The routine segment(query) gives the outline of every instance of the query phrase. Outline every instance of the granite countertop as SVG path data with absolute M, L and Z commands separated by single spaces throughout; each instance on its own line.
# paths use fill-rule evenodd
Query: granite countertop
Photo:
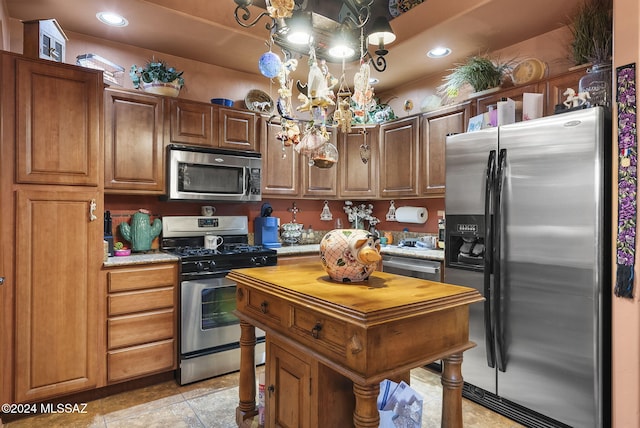
M 444 260 L 444 250 L 436 249 L 427 249 L 416 247 L 400 247 L 393 245 L 389 245 L 381 247 L 381 254 L 385 255 L 385 254 L 425 259 L 429 260 L 442 261 Z M 301 245 L 285 246 L 276 249 L 278 256 L 287 256 L 311 254 L 315 254 L 319 253 L 319 244 L 311 244 L 307 245 Z
M 129 256 L 108 257 L 108 260 L 103 263 L 103 267 L 110 267 L 143 264 L 163 263 L 170 262 L 176 262 L 180 260 L 178 256 L 162 252 L 156 252 L 152 253 L 137 254 L 133 253 Z

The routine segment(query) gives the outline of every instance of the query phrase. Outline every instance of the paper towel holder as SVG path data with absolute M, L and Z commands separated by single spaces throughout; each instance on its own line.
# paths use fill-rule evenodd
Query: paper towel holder
M 427 222 L 428 216 L 428 211 L 426 207 L 420 207 L 407 206 L 403 207 L 396 208 L 396 221 L 404 223 L 416 223 L 423 224 Z

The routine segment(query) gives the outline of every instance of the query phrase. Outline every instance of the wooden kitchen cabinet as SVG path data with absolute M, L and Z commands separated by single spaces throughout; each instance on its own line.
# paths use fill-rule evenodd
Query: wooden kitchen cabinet
M 98 186 L 101 181 L 100 151 L 102 146 L 103 85 L 101 72 L 44 60 L 33 60 L 21 57 L 4 57 L 14 59 L 11 63 L 15 87 L 15 106 L 16 182 L 23 184 L 52 184 Z M 11 124 L 15 123 L 12 116 Z
M 300 190 L 300 182 L 299 177 L 300 163 L 299 156 L 292 146 L 283 147 L 282 142 L 276 138 L 278 132 L 282 130 L 280 122 L 269 122 L 269 119 L 265 117 L 260 117 L 260 151 L 262 155 L 262 190 L 263 196 L 279 196 L 294 197 L 299 196 Z
M 102 259 L 103 224 L 102 220 L 103 180 L 102 158 L 103 140 L 103 72 L 50 61 L 26 58 L 20 55 L 3 52 L 2 57 L 2 192 L 1 245 L 12 250 L 1 261 L 7 278 L 2 295 L 2 369 L 0 391 L 3 403 L 22 403 L 49 399 L 100 387 L 100 351 L 99 300 L 100 282 L 97 275 Z
M 267 391 L 266 398 L 267 426 L 278 427 L 314 428 L 345 426 L 344 422 L 352 417 L 355 401 L 352 393 L 353 383 L 349 380 L 298 350 L 268 337 L 266 344 L 266 374 L 265 379 Z
M 379 197 L 383 199 L 391 199 L 397 197 L 417 197 L 419 193 L 418 184 L 419 152 L 418 140 L 419 136 L 419 117 L 414 116 L 407 118 L 381 124 L 379 130 L 379 154 L 380 158 L 379 165 Z
M 378 195 L 378 167 L 379 160 L 378 131 L 377 127 L 354 128 L 349 132 L 340 132 L 338 138 L 338 144 L 339 160 L 337 165 L 339 172 L 339 185 L 338 196 L 343 199 L 375 199 Z M 361 147 L 366 143 L 371 153 L 369 159 L 366 163 L 361 160 Z
M 170 107 L 169 119 L 170 137 L 170 142 L 204 146 L 217 146 L 216 135 L 214 124 L 214 105 L 180 99 L 169 99 Z
M 177 365 L 177 263 L 160 263 L 156 264 L 118 267 L 105 269 L 107 289 L 107 383 L 114 383 L 175 369 Z
M 421 194 L 428 197 L 444 197 L 445 191 L 445 175 L 446 171 L 445 162 L 445 154 L 446 136 L 453 133 L 462 133 L 466 131 L 466 126 L 471 114 L 471 104 L 468 102 L 424 114 L 421 119 L 420 131 L 421 133 L 420 144 L 421 159 L 420 176 Z
M 92 219 L 91 214 L 102 212 L 102 198 L 97 189 L 77 188 L 61 186 L 20 186 L 16 192 L 16 234 L 19 238 L 15 244 L 16 261 L 15 312 L 15 402 L 37 401 L 93 388 L 99 386 L 99 334 L 99 283 L 97 274 L 100 270 L 103 227 L 102 216 Z M 91 204 L 97 204 L 95 212 Z
M 553 115 L 555 110 L 555 105 L 562 104 L 566 97 L 563 93 L 569 88 L 573 88 L 577 94 L 579 87 L 579 81 L 586 73 L 587 68 L 582 68 L 556 76 L 547 80 L 546 85 L 546 89 L 547 95 L 544 107 L 544 115 Z
M 164 181 L 164 98 L 152 95 L 108 88 L 104 90 L 105 106 L 105 193 L 163 194 L 165 190 Z
M 533 83 L 527 85 L 517 86 L 499 91 L 495 93 L 477 98 L 476 101 L 476 114 L 484 113 L 488 111 L 489 106 L 497 106 L 497 102 L 504 98 L 509 98 L 517 102 L 522 102 L 524 93 L 545 93 L 544 83 Z M 515 117 L 515 121 L 522 121 L 522 108 L 516 108 Z
M 310 156 L 299 156 L 301 165 L 302 185 L 301 196 L 311 198 L 318 197 L 327 198 L 336 197 L 338 193 L 338 167 L 334 166 L 329 168 L 319 168 L 310 164 Z M 327 129 L 329 136 L 329 142 L 335 146 L 337 141 L 337 131 L 332 129 Z M 341 162 L 339 158 L 338 164 Z
M 250 111 L 240 110 L 217 106 L 213 107 L 217 112 L 218 143 L 218 147 L 235 150 L 252 151 L 258 151 L 260 146 L 257 136 L 257 115 Z

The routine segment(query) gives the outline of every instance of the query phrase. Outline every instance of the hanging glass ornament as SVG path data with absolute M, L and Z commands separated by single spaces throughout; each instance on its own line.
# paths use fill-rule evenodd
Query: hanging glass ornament
M 318 148 L 319 148 L 329 140 L 329 136 L 324 126 L 318 128 L 311 123 L 307 127 L 301 139 L 299 144 L 295 145 L 294 149 L 299 153 L 311 157 Z M 313 164 L 312 159 L 309 164 Z
M 327 142 L 315 151 L 311 157 L 313 161 L 313 165 L 319 168 L 325 168 L 325 169 L 333 167 L 337 163 L 338 159 L 338 149 L 332 144 Z
M 270 51 L 268 51 L 262 55 L 259 59 L 258 63 L 258 67 L 262 75 L 268 78 L 273 78 L 279 75 L 282 67 L 282 63 L 280 57 L 276 54 Z

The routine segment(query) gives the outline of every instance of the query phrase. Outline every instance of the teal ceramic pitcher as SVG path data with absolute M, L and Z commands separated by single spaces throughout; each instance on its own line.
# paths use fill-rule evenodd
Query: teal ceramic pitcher
M 159 235 L 162 229 L 162 224 L 160 219 L 155 219 L 151 225 L 149 211 L 141 208 L 139 211 L 132 215 L 131 225 L 124 222 L 120 224 L 120 231 L 124 239 L 130 242 L 134 252 L 150 250 L 153 239 Z

